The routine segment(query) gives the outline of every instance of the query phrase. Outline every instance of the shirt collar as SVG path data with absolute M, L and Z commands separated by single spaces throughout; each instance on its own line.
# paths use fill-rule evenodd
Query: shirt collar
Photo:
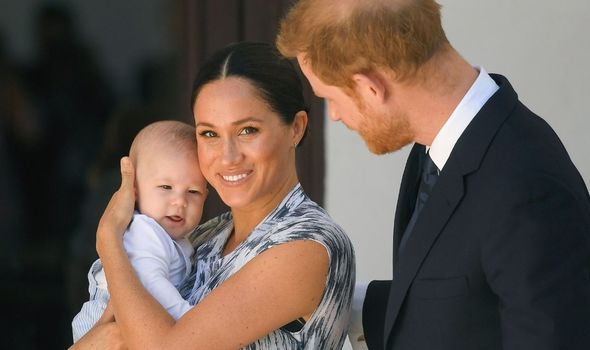
M 430 147 L 427 149 L 431 158 L 439 170 L 442 170 L 459 138 L 471 121 L 487 101 L 499 88 L 483 67 L 476 66 L 475 68 L 479 71 L 478 77 L 435 137 Z

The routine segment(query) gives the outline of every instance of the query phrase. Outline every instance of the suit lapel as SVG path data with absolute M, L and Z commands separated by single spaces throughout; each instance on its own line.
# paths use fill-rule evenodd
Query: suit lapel
M 395 266 L 397 258 L 397 252 L 401 239 L 401 237 L 410 219 L 416 200 L 417 190 L 419 185 L 421 157 L 425 152 L 425 146 L 416 143 L 411 150 L 407 160 L 402 179 L 396 207 L 393 236 L 393 262 Z
M 503 77 L 498 75 L 491 75 L 501 88 L 488 101 L 465 130 L 457 142 L 439 177 L 438 181 L 420 215 L 402 256 L 398 257 L 394 269 L 385 321 L 384 340 L 386 348 L 389 337 L 407 293 L 429 251 L 464 196 L 464 177 L 477 170 L 494 136 L 515 106 L 517 102 L 517 96 L 507 80 Z M 401 198 L 408 195 L 409 191 L 401 190 L 397 210 L 402 212 L 396 215 L 395 226 L 399 225 L 407 214 L 405 210 L 411 211 L 407 206 L 408 198 Z M 399 243 L 400 230 L 405 229 L 406 220 L 404 225 L 394 230 L 395 249 Z M 407 163 L 406 170 L 411 165 Z
M 397 264 L 395 265 L 387 308 L 385 323 L 385 335 L 389 334 L 394 324 L 407 292 L 429 250 L 451 216 L 463 196 L 463 177 L 456 174 L 441 174 L 438 181 L 422 211 L 414 227 L 411 238 L 407 242 L 402 255 L 398 257 Z

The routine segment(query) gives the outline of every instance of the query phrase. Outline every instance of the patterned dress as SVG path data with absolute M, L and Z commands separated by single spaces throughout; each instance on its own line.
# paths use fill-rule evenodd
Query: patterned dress
M 348 237 L 323 209 L 309 199 L 298 184 L 283 200 L 253 231 L 236 249 L 225 256 L 221 254 L 233 227 L 231 213 L 226 213 L 203 224 L 189 237 L 195 248 L 193 272 L 181 285 L 179 289 L 182 296 L 194 305 L 200 302 L 214 289 L 238 271 L 252 259 L 266 250 L 278 245 L 298 240 L 313 240 L 323 245 L 328 252 L 330 264 L 325 289 L 320 304 L 311 317 L 299 331 L 295 332 L 279 329 L 272 332 L 244 348 L 254 350 L 289 349 L 341 349 L 347 334 L 351 303 L 355 280 L 355 264 L 353 247 Z

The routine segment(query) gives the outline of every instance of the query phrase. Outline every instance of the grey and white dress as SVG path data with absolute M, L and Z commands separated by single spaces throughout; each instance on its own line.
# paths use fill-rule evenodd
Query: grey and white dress
M 299 331 L 291 332 L 284 329 L 277 329 L 244 348 L 261 350 L 280 349 L 341 349 L 347 334 L 351 303 L 355 280 L 355 264 L 353 247 L 349 239 L 343 231 L 320 206 L 310 200 L 298 183 L 283 200 L 253 231 L 235 250 L 225 256 L 222 255 L 224 246 L 233 228 L 232 213 L 225 213 L 201 225 L 189 238 L 195 248 L 193 271 L 179 288 L 181 295 L 193 305 L 197 304 L 202 300 L 214 289 L 238 271 L 252 259 L 266 250 L 278 245 L 298 240 L 312 240 L 324 245 L 329 255 L 329 269 L 325 288 L 320 304 L 311 317 Z

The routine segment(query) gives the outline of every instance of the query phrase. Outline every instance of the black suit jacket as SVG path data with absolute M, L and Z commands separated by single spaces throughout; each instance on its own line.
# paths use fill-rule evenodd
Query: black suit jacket
M 536 349 L 590 349 L 590 200 L 586 186 L 557 136 L 547 124 L 523 105 L 507 80 L 500 75 L 491 75 L 500 88 L 483 107 L 466 129 L 452 151 L 401 255 L 394 256 L 393 281 L 373 281 L 368 288 L 363 309 L 363 325 L 369 349 L 453 349 Z M 425 151 L 422 145 L 414 145 L 404 173 L 395 216 L 394 248 L 396 252 L 414 204 L 415 188 L 418 184 L 417 153 Z

